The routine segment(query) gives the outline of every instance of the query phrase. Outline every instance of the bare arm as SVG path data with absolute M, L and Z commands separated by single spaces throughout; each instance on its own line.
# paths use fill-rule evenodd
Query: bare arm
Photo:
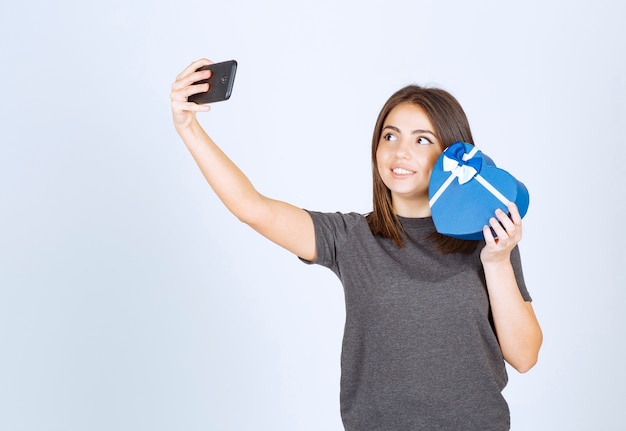
M 313 261 L 316 255 L 314 229 L 310 215 L 302 209 L 281 201 L 274 200 L 260 194 L 245 175 L 227 156 L 206 133 L 197 121 L 196 113 L 210 111 L 210 105 L 199 105 L 187 101 L 187 96 L 208 90 L 208 84 L 191 85 L 195 82 L 210 77 L 210 71 L 196 72 L 197 68 L 212 62 L 202 59 L 191 64 L 179 75 L 172 86 L 171 101 L 174 125 L 210 186 L 225 205 L 237 218 L 280 246 L 307 260 Z
M 542 332 L 533 310 L 532 304 L 524 300 L 520 293 L 510 259 L 510 252 L 521 239 L 522 231 L 522 221 L 516 206 L 512 203 L 509 207 L 511 218 L 499 209 L 496 213 L 496 218 L 491 219 L 490 224 L 496 233 L 498 239 L 494 239 L 489 228 L 485 226 L 484 231 L 486 246 L 481 252 L 481 259 L 483 264 L 496 332 L 505 360 L 519 372 L 526 372 L 536 364 L 542 340 Z

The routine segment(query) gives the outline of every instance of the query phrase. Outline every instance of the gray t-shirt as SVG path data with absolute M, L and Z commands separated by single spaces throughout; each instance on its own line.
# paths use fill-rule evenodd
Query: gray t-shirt
M 373 236 L 363 214 L 353 214 L 309 212 L 314 222 L 317 256 L 315 263 L 330 268 L 340 279 L 344 287 L 346 314 L 341 363 L 341 414 L 346 431 L 457 430 L 503 431 L 511 428 L 508 406 L 501 393 L 507 382 L 507 375 L 501 351 L 491 322 L 489 301 L 479 255 L 482 245 L 471 255 L 439 253 L 426 236 L 435 230 L 432 218 L 399 218 L 408 236 L 404 248 L 399 248 L 392 240 Z M 510 255 L 519 287 L 525 300 L 531 300 L 524 283 L 518 247 Z

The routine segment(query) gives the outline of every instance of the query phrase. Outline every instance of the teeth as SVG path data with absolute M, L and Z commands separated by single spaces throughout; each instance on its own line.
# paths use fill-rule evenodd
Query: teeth
M 393 171 L 395 174 L 402 175 L 412 174 L 413 172 L 407 170 L 402 168 L 394 168 Z

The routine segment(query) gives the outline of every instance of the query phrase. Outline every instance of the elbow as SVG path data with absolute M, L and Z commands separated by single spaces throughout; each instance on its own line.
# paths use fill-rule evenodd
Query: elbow
M 233 214 L 239 222 L 246 224 L 254 228 L 254 219 L 249 216 L 251 215 L 244 213 L 240 213 L 233 211 L 232 212 Z
M 267 199 L 257 193 L 256 198 L 238 199 L 235 204 L 227 205 L 228 208 L 233 215 L 241 222 L 251 227 L 256 230 L 269 219 L 271 219 L 275 216 L 269 212 L 264 200 Z
M 227 207 L 234 216 L 235 216 L 238 221 L 247 225 L 253 228 L 260 223 L 259 222 L 260 214 L 258 210 L 255 211 L 254 208 L 248 205 L 244 205 L 234 206 L 235 205 Z
M 533 344 L 533 346 L 528 346 L 515 354 L 510 354 L 505 356 L 505 360 L 517 371 L 522 374 L 527 372 L 533 368 L 537 364 L 540 348 L 543 340 L 541 334 L 540 334 Z
M 521 358 L 515 361 L 507 361 L 516 371 L 522 374 L 526 373 L 535 366 L 538 360 L 538 355 L 533 355 L 535 356 L 530 356 L 526 358 Z

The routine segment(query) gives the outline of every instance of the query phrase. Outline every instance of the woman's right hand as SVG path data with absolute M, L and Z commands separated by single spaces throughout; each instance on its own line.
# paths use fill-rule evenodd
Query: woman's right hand
M 214 63 L 207 59 L 201 59 L 192 63 L 182 72 L 177 76 L 175 81 L 172 85 L 172 89 L 170 95 L 174 126 L 179 133 L 188 128 L 196 121 L 196 112 L 206 112 L 210 110 L 210 105 L 207 104 L 203 105 L 188 101 L 188 97 L 193 94 L 208 91 L 209 84 L 199 84 L 193 85 L 193 83 L 210 77 L 211 71 L 206 70 L 197 72 L 197 68 Z
M 171 98 L 174 125 L 212 189 L 228 209 L 239 219 L 267 238 L 305 260 L 314 261 L 316 256 L 315 232 L 311 216 L 304 210 L 287 203 L 268 198 L 260 194 L 245 175 L 227 156 L 206 133 L 196 120 L 196 113 L 210 111 L 209 105 L 201 105 L 187 101 L 190 95 L 208 90 L 208 84 L 192 84 L 210 77 L 210 71 L 195 71 L 200 67 L 211 64 L 211 60 L 201 59 L 190 64 L 176 79 L 172 85 Z

